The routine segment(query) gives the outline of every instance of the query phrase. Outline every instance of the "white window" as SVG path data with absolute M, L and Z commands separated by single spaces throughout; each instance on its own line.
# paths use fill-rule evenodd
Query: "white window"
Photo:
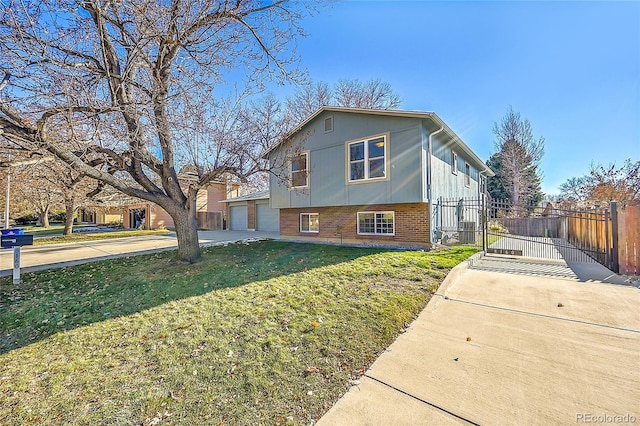
M 325 118 L 324 123 L 324 132 L 327 133 L 332 132 L 333 130 L 333 116 L 328 116 L 330 117 Z
M 383 179 L 387 177 L 386 163 L 387 155 L 387 137 L 383 135 L 364 140 L 348 143 L 348 170 L 349 182 L 354 182 L 366 180 Z
M 471 184 L 471 169 L 469 164 L 465 162 L 465 186 L 470 186 Z
M 394 235 L 394 212 L 357 212 L 357 233 L 360 235 Z
M 300 213 L 300 232 L 309 233 L 319 233 L 319 213 Z
M 457 158 L 458 158 L 457 154 L 453 151 L 451 153 L 451 171 L 452 173 L 457 175 L 458 174 L 457 163 Z
M 299 155 L 295 156 L 291 161 L 291 172 L 290 174 L 291 188 L 297 188 L 308 187 L 308 161 L 309 153 L 305 152 Z

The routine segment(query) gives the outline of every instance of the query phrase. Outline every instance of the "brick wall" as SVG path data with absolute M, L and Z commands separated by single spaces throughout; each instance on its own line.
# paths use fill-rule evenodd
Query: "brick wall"
M 315 208 L 296 208 L 280 210 L 280 233 L 282 239 L 313 240 L 326 242 L 356 244 L 381 244 L 394 246 L 407 246 L 426 247 L 430 246 L 429 237 L 430 233 L 428 204 L 424 203 L 375 205 L 365 206 L 342 206 Z M 391 236 L 381 235 L 357 235 L 357 213 L 365 211 L 391 211 L 395 212 L 395 235 Z M 300 217 L 300 213 L 319 213 L 319 233 L 300 233 Z
M 255 200 L 248 200 L 247 203 L 247 229 L 250 230 L 255 230 L 256 228 L 256 213 Z

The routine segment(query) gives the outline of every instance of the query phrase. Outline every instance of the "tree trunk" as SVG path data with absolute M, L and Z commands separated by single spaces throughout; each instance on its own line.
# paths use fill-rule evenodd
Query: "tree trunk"
M 73 199 L 66 199 L 65 202 L 65 224 L 64 228 L 63 235 L 71 235 L 73 230 L 73 225 L 75 209 L 75 204 Z
M 45 228 L 49 228 L 50 226 L 49 219 L 48 215 L 49 215 L 50 206 L 48 205 L 47 205 L 42 212 L 39 212 L 39 219 L 41 226 Z
M 193 209 L 180 209 L 172 215 L 174 222 L 178 244 L 178 259 L 183 262 L 190 263 L 195 263 L 201 260 L 200 246 L 198 240 L 198 229 L 195 208 Z

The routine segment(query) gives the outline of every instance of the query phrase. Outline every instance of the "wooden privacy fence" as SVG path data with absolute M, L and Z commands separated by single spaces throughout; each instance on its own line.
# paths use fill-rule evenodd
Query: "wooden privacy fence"
M 567 238 L 560 234 L 563 229 L 562 222 L 563 218 L 557 217 L 543 218 L 545 217 L 528 217 L 524 218 L 504 218 L 500 219 L 501 224 L 512 234 L 534 237 Z
M 640 204 L 633 206 L 628 206 L 618 211 L 618 258 L 621 274 L 640 275 Z
M 223 230 L 223 212 L 197 212 L 197 220 L 199 229 L 210 230 Z

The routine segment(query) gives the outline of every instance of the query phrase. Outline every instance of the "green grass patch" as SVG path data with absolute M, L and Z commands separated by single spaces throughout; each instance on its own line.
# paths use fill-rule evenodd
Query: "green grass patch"
M 168 230 L 127 230 L 125 231 L 118 231 L 98 232 L 74 233 L 70 235 L 62 235 L 58 234 L 34 238 L 34 245 L 45 245 L 72 242 L 76 242 L 101 240 L 136 236 L 157 235 L 164 235 L 172 232 Z
M 14 287 L 9 276 L 0 280 L 0 424 L 309 424 L 321 416 L 349 388 L 349 380 L 359 377 L 425 305 L 449 269 L 474 253 L 475 248 L 460 247 L 429 252 L 371 249 L 266 241 L 203 249 L 203 262 L 191 265 L 174 263 L 175 253 L 168 252 L 93 263 L 74 267 L 23 274 L 23 284 Z
M 35 226 L 31 225 L 23 226 L 16 225 L 12 228 L 20 228 L 24 229 L 24 232 L 28 234 L 32 234 L 37 237 L 43 236 L 54 235 L 61 235 L 64 229 L 64 225 L 56 224 L 47 228 L 40 226 Z M 74 230 L 84 228 L 90 225 L 74 225 Z

